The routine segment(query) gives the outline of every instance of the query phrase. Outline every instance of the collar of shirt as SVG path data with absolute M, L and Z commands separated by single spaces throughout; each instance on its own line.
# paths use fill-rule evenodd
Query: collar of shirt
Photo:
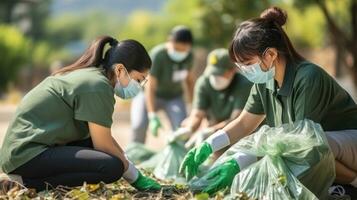
M 281 88 L 278 88 L 277 86 L 277 82 L 273 79 L 269 80 L 266 84 L 266 88 L 273 91 L 273 92 L 277 92 L 278 95 L 285 96 L 289 96 L 291 93 L 293 86 L 294 79 L 295 75 L 295 67 L 288 63 L 287 62 L 286 68 L 284 74 L 284 78 L 283 83 Z

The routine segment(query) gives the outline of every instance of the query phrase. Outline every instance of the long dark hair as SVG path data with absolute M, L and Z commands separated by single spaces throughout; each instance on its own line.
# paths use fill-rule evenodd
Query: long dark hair
M 253 56 L 261 56 L 267 48 L 276 48 L 279 53 L 278 55 L 282 54 L 286 58 L 288 62 L 297 63 L 305 59 L 296 51 L 287 35 L 281 27 L 287 22 L 287 13 L 281 9 L 277 7 L 271 7 L 262 12 L 259 18 L 252 19 L 242 22 L 238 28 L 235 33 L 232 41 L 229 48 L 229 54 L 232 60 L 236 62 L 243 62 L 252 57 Z
M 112 66 L 117 63 L 122 63 L 126 68 L 128 72 L 135 70 L 141 72 L 150 69 L 152 62 L 147 52 L 142 44 L 137 41 L 129 39 L 130 40 L 124 40 L 119 42 L 115 39 L 109 36 L 102 36 L 95 39 L 79 59 L 77 59 L 74 63 L 60 69 L 51 75 L 63 74 L 79 69 L 91 67 L 103 68 L 108 74 L 109 72 L 110 80 L 113 75 Z M 106 52 L 103 58 L 104 49 L 107 44 L 111 46 Z

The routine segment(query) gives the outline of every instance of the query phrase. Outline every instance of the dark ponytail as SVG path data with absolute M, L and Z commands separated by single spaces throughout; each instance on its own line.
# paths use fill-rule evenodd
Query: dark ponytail
M 232 41 L 229 48 L 229 53 L 232 60 L 236 62 L 243 62 L 248 59 L 254 56 L 261 56 L 266 48 L 276 48 L 279 53 L 279 57 L 281 53 L 286 58 L 288 62 L 297 63 L 305 59 L 296 51 L 287 35 L 282 27 L 286 23 L 287 19 L 287 13 L 281 9 L 277 7 L 271 7 L 262 12 L 259 18 L 248 20 L 241 23 L 235 33 Z
M 141 72 L 150 69 L 152 63 L 150 58 L 147 52 L 142 44 L 137 41 L 133 40 L 124 40 L 119 42 L 115 39 L 109 36 L 101 36 L 94 40 L 88 48 L 81 57 L 72 64 L 65 67 L 53 73 L 53 75 L 62 74 L 73 71 L 79 69 L 91 67 L 102 67 L 107 73 L 111 74 L 110 77 L 112 76 L 112 66 L 117 63 L 123 64 L 129 72 L 135 70 Z M 103 56 L 105 47 L 108 43 L 111 47 L 106 51 L 104 57 Z

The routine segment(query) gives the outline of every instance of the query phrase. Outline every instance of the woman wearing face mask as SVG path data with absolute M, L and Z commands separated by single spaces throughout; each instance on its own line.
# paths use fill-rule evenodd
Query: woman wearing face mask
M 150 71 L 148 82 L 145 92 L 140 94 L 133 100 L 131 110 L 131 118 L 133 134 L 133 141 L 143 143 L 145 142 L 147 128 L 149 124 L 150 131 L 154 136 L 158 136 L 158 131 L 162 126 L 161 122 L 157 114 L 160 109 L 164 110 L 169 118 L 173 130 L 177 129 L 186 116 L 186 109 L 183 97 L 183 83 L 186 83 L 188 89 L 189 97 L 191 100 L 194 82 L 191 70 L 193 56 L 191 51 L 193 40 L 192 33 L 187 27 L 181 26 L 177 26 L 172 30 L 168 40 L 165 44 L 161 44 L 153 48 L 151 52 L 151 57 L 153 61 L 153 65 Z
M 114 139 L 111 134 L 112 117 L 115 102 L 114 94 L 125 99 L 134 97 L 141 89 L 141 84 L 147 75 L 151 65 L 151 60 L 143 46 L 135 40 L 126 40 L 119 42 L 112 37 L 104 36 L 96 39 L 78 60 L 72 64 L 59 70 L 43 81 L 26 95 L 19 105 L 15 116 L 7 131 L 0 153 L 0 164 L 2 171 L 13 177 L 20 177 L 26 187 L 34 188 L 39 191 L 45 189 L 47 182 L 52 188 L 59 185 L 70 186 L 78 186 L 84 183 L 98 183 L 102 181 L 106 183 L 111 183 L 123 177 L 136 188 L 140 190 L 151 189 L 159 189 L 160 185 L 153 180 L 142 175 L 126 157 L 121 147 Z M 9 180 L 1 179 L 0 186 L 4 189 L 8 189 L 11 185 Z M 110 47 L 104 54 L 104 48 L 108 43 Z
M 230 56 L 236 63 L 242 74 L 254 83 L 246 105 L 240 116 L 225 127 L 212 135 L 198 147 L 191 150 L 186 156 L 181 166 L 181 170 L 189 178 L 196 175 L 198 167 L 208 158 L 210 154 L 238 141 L 242 138 L 252 133 L 264 119 L 269 126 L 273 127 L 299 120 L 308 119 L 320 124 L 326 133 L 331 148 L 335 156 L 336 176 L 336 182 L 357 186 L 357 106 L 348 93 L 330 76 L 320 67 L 306 60 L 297 53 L 281 26 L 285 24 L 287 17 L 286 13 L 279 8 L 273 7 L 264 11 L 260 17 L 243 22 L 236 31 L 229 50 Z M 234 175 L 257 159 L 250 156 L 242 154 L 236 156 L 236 158 L 221 165 L 217 171 L 211 172 L 212 177 L 220 177 L 217 182 L 206 188 L 208 192 L 212 193 L 231 184 Z
M 191 147 L 194 143 L 198 143 L 216 131 L 224 127 L 229 122 L 239 116 L 244 107 L 250 92 L 252 84 L 243 76 L 237 72 L 235 65 L 230 60 L 227 49 L 214 49 L 208 56 L 207 61 L 208 66 L 207 66 L 203 75 L 196 82 L 194 91 L 193 108 L 192 112 L 179 129 L 174 134 L 174 140 L 187 140 L 194 132 L 198 130 L 203 120 L 207 119 L 209 123 L 209 127 L 205 128 L 194 135 L 186 144 L 187 147 Z

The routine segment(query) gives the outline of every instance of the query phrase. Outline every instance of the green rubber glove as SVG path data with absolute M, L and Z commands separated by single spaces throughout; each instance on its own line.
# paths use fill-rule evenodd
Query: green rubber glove
M 202 142 L 199 146 L 192 149 L 186 154 L 180 167 L 179 173 L 184 174 L 186 178 L 187 182 L 188 181 L 198 173 L 198 167 L 208 158 L 211 153 L 212 155 L 212 149 L 210 145 L 206 142 Z
M 149 125 L 151 133 L 156 137 L 158 136 L 158 132 L 159 128 L 163 127 L 162 126 L 159 118 L 157 117 L 159 116 L 154 115 L 152 116 L 150 116 L 149 119 Z
M 160 190 L 161 188 L 160 184 L 156 182 L 156 181 L 150 178 L 145 176 L 139 171 L 139 175 L 136 181 L 133 183 L 131 185 L 138 190 L 142 191 L 151 190 Z
M 233 159 L 228 161 L 223 164 L 218 166 L 207 173 L 204 177 L 205 179 L 210 180 L 213 182 L 213 183 L 206 187 L 202 192 L 207 193 L 211 195 L 215 193 L 220 190 L 230 187 L 236 174 L 240 172 L 240 168 L 236 160 Z

